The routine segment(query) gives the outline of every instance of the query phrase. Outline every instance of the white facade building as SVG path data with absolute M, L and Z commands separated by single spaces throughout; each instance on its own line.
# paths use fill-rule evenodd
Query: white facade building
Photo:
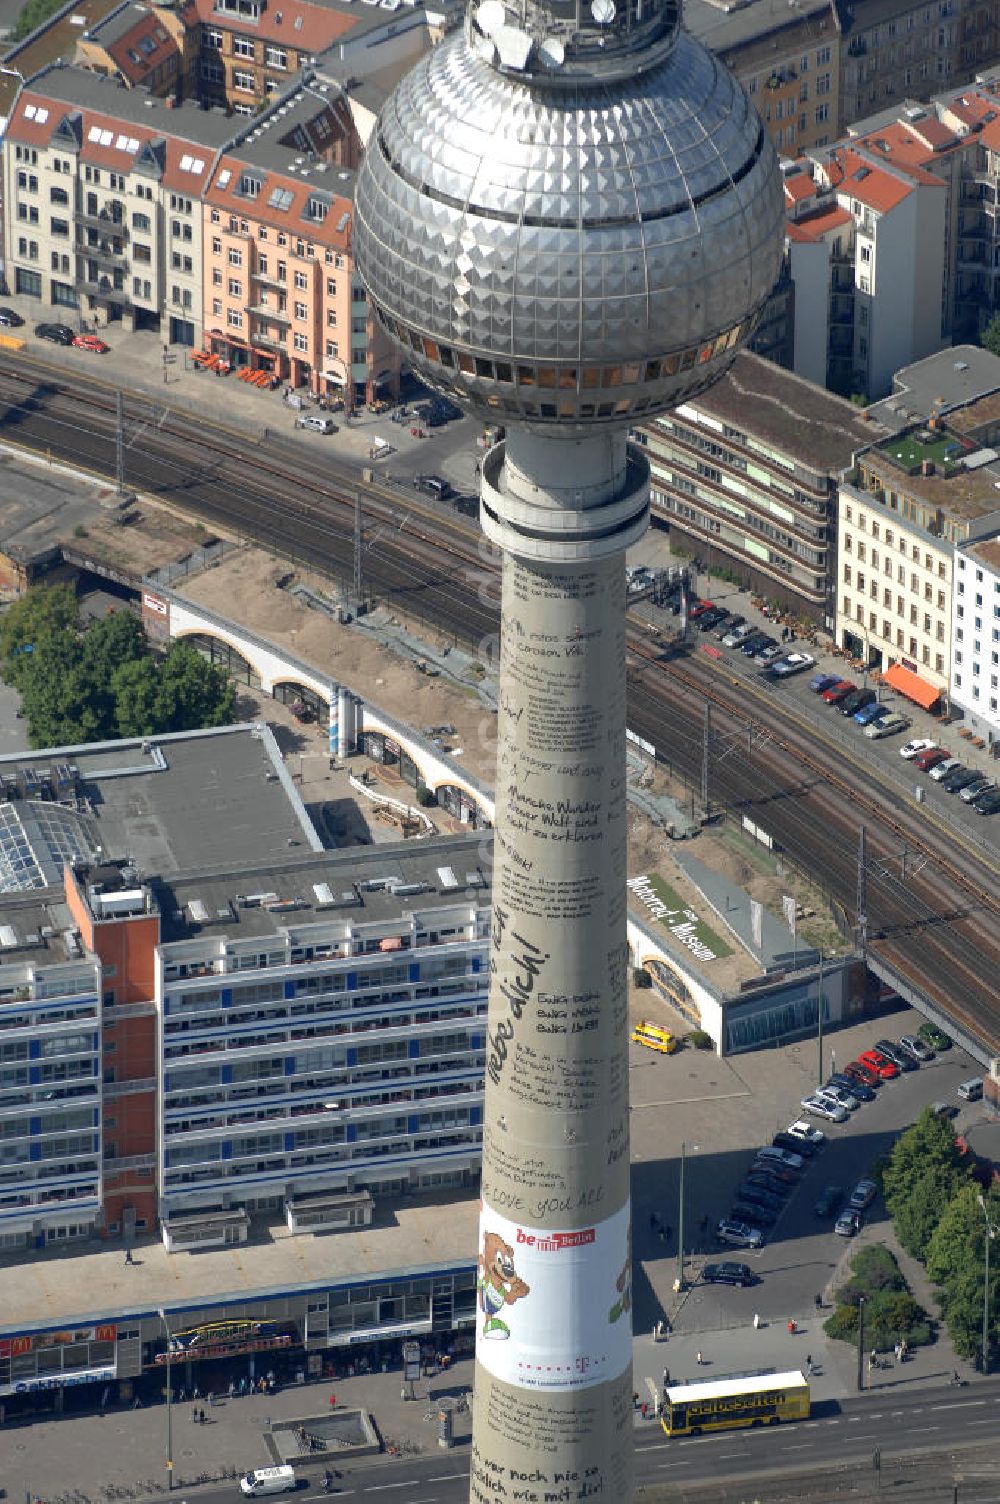
M 951 696 L 954 705 L 962 709 L 968 728 L 992 748 L 1000 742 L 1000 538 L 995 537 L 971 543 L 956 550 L 952 634 Z

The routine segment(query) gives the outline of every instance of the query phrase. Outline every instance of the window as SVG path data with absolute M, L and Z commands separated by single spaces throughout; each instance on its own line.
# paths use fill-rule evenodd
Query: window
M 151 246 L 134 241 L 133 246 L 133 257 L 134 261 L 144 264 L 151 264 Z
M 50 229 L 52 235 L 64 238 L 68 238 L 70 231 L 69 221 L 59 218 L 52 217 L 50 221 Z
M 297 290 L 306 290 L 308 286 L 307 274 L 302 271 L 296 271 L 294 275 L 294 285 Z
M 295 333 L 293 337 L 293 342 L 294 348 L 297 352 L 308 353 L 309 345 L 307 335 L 300 333 Z
M 242 297 L 242 282 L 238 279 L 230 278 L 228 282 L 228 292 L 230 296 L 238 298 Z
M 308 316 L 308 312 L 307 305 L 297 300 L 294 305 L 294 315 L 297 320 L 306 320 Z
M 233 87 L 237 90 L 253 94 L 256 90 L 255 80 L 253 74 L 244 70 L 234 70 L 233 75 Z
M 223 275 L 221 269 L 215 268 L 212 273 L 212 286 L 221 287 L 223 283 Z
M 224 81 L 224 71 L 221 64 L 202 59 L 200 66 L 200 75 L 204 82 L 222 85 Z
M 146 213 L 133 213 L 132 220 L 132 227 L 136 230 L 148 233 L 150 230 L 150 218 Z
M 214 50 L 221 51 L 223 43 L 223 34 L 221 30 L 210 28 L 205 28 L 202 33 L 202 47 L 206 50 Z
M 265 49 L 265 61 L 268 66 L 283 69 L 287 69 L 287 54 L 284 48 L 274 46 L 267 46 Z
M 243 324 L 243 313 L 238 309 L 230 308 L 228 311 L 227 320 L 230 327 L 235 328 L 242 328 Z
M 328 310 L 326 322 L 328 327 L 333 328 L 337 326 L 337 314 L 335 310 Z
M 216 298 L 212 300 L 212 311 L 214 316 L 219 317 L 222 313 L 222 303 L 220 299 Z
M 230 265 L 238 268 L 242 266 L 242 249 L 231 246 L 228 253 L 228 260 Z
M 220 255 L 222 251 L 222 243 L 221 238 L 213 236 L 211 245 L 213 254 Z
M 69 202 L 69 197 L 67 191 L 61 187 L 53 186 L 50 190 L 50 202 L 59 206 L 67 206 Z
M 831 50 L 830 46 L 825 46 L 818 49 L 816 55 L 816 62 L 817 66 L 823 66 L 829 64 L 831 60 Z
M 193 269 L 192 257 L 175 252 L 173 252 L 171 259 L 172 270 L 180 270 L 185 273 L 190 274 Z
M 831 91 L 831 74 L 827 72 L 818 76 L 816 82 L 816 90 L 817 96 L 823 96 L 828 95 Z
M 339 346 L 336 341 L 328 340 L 326 342 L 326 355 L 329 357 L 338 357 L 339 353 Z
M 252 39 L 236 36 L 233 41 L 233 52 L 234 56 L 246 59 L 253 59 L 255 54 L 254 43 Z

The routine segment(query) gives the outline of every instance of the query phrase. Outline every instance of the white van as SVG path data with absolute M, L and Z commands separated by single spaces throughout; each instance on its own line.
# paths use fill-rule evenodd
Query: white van
M 980 1100 L 983 1096 L 983 1080 L 977 1077 L 964 1081 L 957 1086 L 957 1095 L 965 1101 L 971 1102 Z
M 296 1490 L 297 1484 L 294 1469 L 290 1464 L 255 1469 L 241 1479 L 240 1487 L 243 1494 L 252 1497 L 262 1497 Z

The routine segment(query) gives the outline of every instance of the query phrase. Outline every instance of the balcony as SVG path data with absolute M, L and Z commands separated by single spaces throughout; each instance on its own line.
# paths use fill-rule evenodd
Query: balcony
M 125 229 L 125 210 L 124 205 L 116 205 L 114 209 L 107 207 L 101 210 L 96 214 L 89 214 L 81 209 L 75 216 L 78 224 L 88 226 L 107 231 L 113 227 L 116 234 L 122 234 Z
M 87 243 L 78 237 L 76 247 L 77 252 L 87 260 L 115 269 L 126 270 L 129 266 L 129 259 L 123 243 L 108 241 L 98 244 Z
M 95 280 L 86 278 L 79 280 L 76 285 L 79 291 L 93 298 L 118 305 L 124 309 L 132 309 L 131 298 L 128 290 L 124 287 L 115 287 L 105 276 Z
M 287 279 L 279 279 L 276 275 L 258 270 L 250 272 L 250 279 L 260 283 L 265 286 L 272 287 L 277 289 L 286 290 L 288 285 Z
M 250 305 L 249 311 L 252 315 L 267 322 L 271 322 L 288 326 L 292 322 L 286 311 L 281 311 L 266 304 Z

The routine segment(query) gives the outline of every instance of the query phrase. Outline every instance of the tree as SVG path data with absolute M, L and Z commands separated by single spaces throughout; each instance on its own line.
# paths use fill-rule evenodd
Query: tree
M 986 1217 L 992 1227 L 1000 1232 L 1000 1192 L 992 1188 L 985 1198 L 986 1216 L 979 1204 L 980 1189 L 974 1181 L 962 1186 L 943 1211 L 927 1249 L 926 1271 L 940 1287 L 941 1308 L 957 1351 L 968 1357 L 981 1354 L 985 1264 Z M 994 1242 L 991 1251 L 990 1290 L 991 1344 L 1000 1334 L 1000 1311 L 997 1304 L 1000 1290 L 1000 1248 Z
M 13 32 L 13 41 L 21 41 L 62 7 L 63 0 L 27 0 L 20 13 Z
M 8 684 L 21 690 L 32 673 L 32 658 L 49 640 L 78 631 L 79 618 L 76 598 L 71 585 L 33 587 L 9 607 L 0 620 L 0 671 Z
M 110 682 L 118 668 L 124 664 L 141 660 L 148 652 L 145 631 L 140 621 L 130 610 L 111 613 L 89 624 L 83 638 L 83 651 L 85 660 L 94 665 Z
M 1000 313 L 996 313 L 993 317 L 980 336 L 980 343 L 983 348 L 1000 357 Z
M 161 728 L 158 721 L 159 681 L 159 667 L 150 655 L 120 664 L 111 677 L 111 689 L 115 703 L 116 735 L 125 738 L 146 737 L 156 734 Z
M 230 724 L 235 712 L 235 690 L 222 669 L 211 664 L 187 642 L 180 640 L 174 642 L 160 666 L 156 707 L 157 731 L 178 731 Z
M 115 735 L 113 712 L 114 704 L 107 681 L 95 665 L 86 661 L 80 640 L 75 636 L 65 634 L 45 642 L 31 656 L 32 669 L 22 688 L 22 705 L 27 720 L 31 745 L 36 748 L 70 745 L 109 739 Z

